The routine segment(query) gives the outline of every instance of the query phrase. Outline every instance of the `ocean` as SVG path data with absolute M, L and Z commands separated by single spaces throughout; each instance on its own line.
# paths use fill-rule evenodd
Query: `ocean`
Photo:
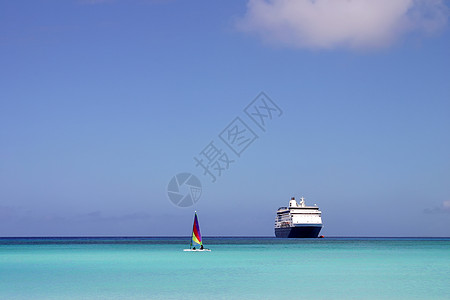
M 189 247 L 190 237 L 160 238 L 0 238 L 0 299 L 224 299 L 450 299 L 450 238 L 335 238 L 313 239 L 284 239 L 253 237 L 203 237 L 204 243 L 212 252 L 182 252 Z

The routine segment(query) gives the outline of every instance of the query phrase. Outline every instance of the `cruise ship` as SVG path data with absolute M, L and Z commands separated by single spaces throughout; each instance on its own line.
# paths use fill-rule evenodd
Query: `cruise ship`
M 322 227 L 321 211 L 319 209 L 316 205 L 312 206 L 306 206 L 303 196 L 298 204 L 294 197 L 292 197 L 289 203 L 289 207 L 280 207 L 277 212 L 275 223 L 275 236 L 279 238 L 317 238 Z

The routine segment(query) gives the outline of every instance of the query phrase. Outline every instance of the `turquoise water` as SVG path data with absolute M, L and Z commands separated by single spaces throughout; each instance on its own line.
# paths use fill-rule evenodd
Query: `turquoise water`
M 267 238 L 204 238 L 205 243 L 213 252 L 183 252 L 189 238 L 77 238 L 73 239 L 0 239 L 0 299 L 278 299 L 450 299 L 450 239 L 378 239 L 334 238 L 299 240 Z

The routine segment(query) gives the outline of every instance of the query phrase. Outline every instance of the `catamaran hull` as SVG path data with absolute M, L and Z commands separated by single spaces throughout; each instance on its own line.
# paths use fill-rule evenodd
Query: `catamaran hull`
M 297 227 L 293 227 L 275 228 L 275 236 L 278 238 L 317 238 L 322 228 L 322 226 L 301 226 Z
M 194 249 L 196 250 L 192 249 L 185 249 L 182 251 L 197 252 L 209 252 L 212 250 L 208 249 Z

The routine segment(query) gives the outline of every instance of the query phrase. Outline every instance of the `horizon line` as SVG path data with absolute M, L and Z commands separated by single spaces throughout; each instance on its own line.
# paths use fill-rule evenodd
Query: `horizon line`
M 26 238 L 190 238 L 190 235 L 164 235 L 160 236 L 134 235 L 114 235 L 78 236 L 74 236 L 69 235 L 65 236 L 0 236 L 0 239 Z M 324 236 L 324 238 L 450 238 L 450 236 L 347 236 L 332 235 L 328 236 Z M 274 238 L 279 239 L 274 236 L 258 235 L 204 235 L 203 238 Z M 293 240 L 298 240 L 303 238 L 293 238 Z

